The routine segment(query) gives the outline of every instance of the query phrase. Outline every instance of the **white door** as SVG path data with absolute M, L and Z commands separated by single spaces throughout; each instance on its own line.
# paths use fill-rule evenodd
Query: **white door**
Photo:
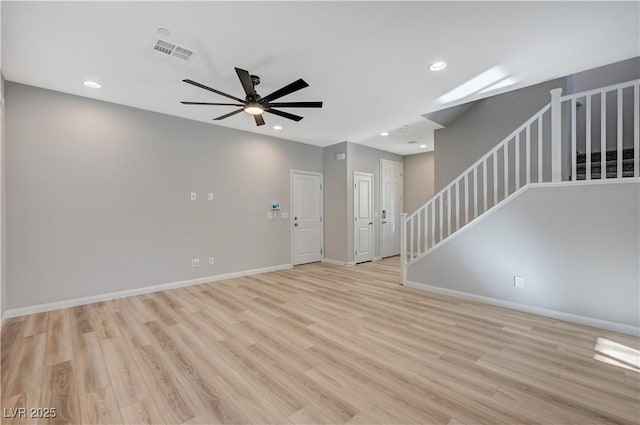
M 322 175 L 318 174 L 299 172 L 292 172 L 292 211 L 293 241 L 292 245 L 293 253 L 293 265 L 322 261 L 323 232 L 322 213 L 323 209 L 322 182 Z
M 382 256 L 385 257 L 400 255 L 400 214 L 403 209 L 402 202 L 403 180 L 403 164 L 385 160 L 381 160 L 381 212 L 382 234 Z
M 372 213 L 373 205 L 372 197 L 373 189 L 373 175 L 364 173 L 354 172 L 354 226 L 355 230 L 354 235 L 355 263 L 373 260 L 373 217 Z

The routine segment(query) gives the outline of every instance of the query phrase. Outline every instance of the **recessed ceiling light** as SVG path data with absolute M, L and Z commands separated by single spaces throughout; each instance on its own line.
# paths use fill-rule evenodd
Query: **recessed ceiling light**
M 380 136 L 388 136 L 389 134 L 389 133 L 385 131 L 386 132 L 382 132 L 381 131 Z
M 101 84 L 98 83 L 94 81 L 88 80 L 83 83 L 86 87 L 97 89 L 98 89 L 102 87 Z
M 429 69 L 432 71 L 440 71 L 446 68 L 447 67 L 447 63 L 443 61 L 437 61 L 439 62 L 435 62 L 429 66 Z
M 422 149 L 428 148 L 427 147 L 427 145 L 426 144 L 422 144 L 418 147 Z
M 279 131 L 280 129 L 281 131 L 283 127 L 279 125 L 275 125 L 274 124 L 273 129 Z
M 157 29 L 157 33 L 164 36 L 168 36 L 170 35 L 170 31 L 168 29 L 161 27 Z

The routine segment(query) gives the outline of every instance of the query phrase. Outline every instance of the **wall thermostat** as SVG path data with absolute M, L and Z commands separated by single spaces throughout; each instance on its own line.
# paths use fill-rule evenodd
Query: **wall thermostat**
M 272 205 L 272 210 L 276 211 L 280 210 L 280 204 L 277 202 L 273 202 Z

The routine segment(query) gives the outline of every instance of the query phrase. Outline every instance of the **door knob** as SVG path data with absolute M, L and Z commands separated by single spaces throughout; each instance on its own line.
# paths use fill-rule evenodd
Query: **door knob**
M 382 224 L 386 224 L 388 222 L 384 221 L 383 220 Z
M 294 226 L 297 227 L 298 225 L 298 223 L 294 223 Z
M 371 225 L 374 223 L 370 222 L 367 224 Z

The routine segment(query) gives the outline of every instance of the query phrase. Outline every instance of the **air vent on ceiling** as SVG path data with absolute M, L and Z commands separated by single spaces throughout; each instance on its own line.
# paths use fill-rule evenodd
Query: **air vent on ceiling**
M 157 39 L 153 47 L 155 51 L 186 61 L 190 59 L 190 58 L 194 52 L 192 50 L 185 48 L 164 40 Z

